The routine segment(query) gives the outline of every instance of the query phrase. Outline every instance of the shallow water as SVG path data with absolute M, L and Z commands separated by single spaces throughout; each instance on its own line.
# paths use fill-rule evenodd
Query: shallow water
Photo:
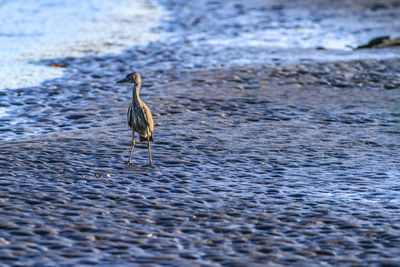
M 81 1 L 77 0 L 65 1 L 60 0 L 52 1 L 47 0 L 11 1 L 0 1 L 0 16 L 2 20 L 0 27 L 0 89 L 28 87 L 38 85 L 45 80 L 62 76 L 63 72 L 62 68 L 52 68 L 47 66 L 39 65 L 38 62 L 45 59 L 53 59 L 69 57 L 79 57 L 109 53 L 118 52 L 133 45 L 144 45 L 159 38 L 160 34 L 151 30 L 167 15 L 161 7 L 142 0 L 119 0 Z
M 372 4 L 350 2 L 333 4 L 331 8 L 327 9 L 322 1 L 313 1 L 306 4 L 291 1 L 248 1 L 244 3 L 240 1 L 230 1 L 225 3 L 208 1 L 187 4 L 180 8 L 174 22 L 179 30 L 176 39 L 172 38 L 172 42 L 185 43 L 189 50 L 196 50 L 196 56 L 184 61 L 184 67 L 192 68 L 198 66 L 213 68 L 235 65 L 255 65 L 268 63 L 279 64 L 294 64 L 299 62 L 332 61 L 367 59 L 378 59 L 399 57 L 398 51 L 389 49 L 382 51 L 362 50 L 352 51 L 354 47 L 366 43 L 371 39 L 379 36 L 388 35 L 396 38 L 400 30 L 400 23 L 396 18 L 400 11 L 400 7 L 396 5 L 377 10 L 372 10 Z M 182 23 L 181 17 L 189 16 L 190 20 L 186 23 Z M 187 53 L 184 46 L 180 53 Z

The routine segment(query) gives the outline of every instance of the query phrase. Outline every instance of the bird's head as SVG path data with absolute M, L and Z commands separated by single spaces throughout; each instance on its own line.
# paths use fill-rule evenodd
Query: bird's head
M 141 82 L 141 77 L 140 73 L 136 72 L 134 72 L 127 74 L 126 77 L 121 80 L 120 80 L 116 83 L 129 83 L 140 84 Z

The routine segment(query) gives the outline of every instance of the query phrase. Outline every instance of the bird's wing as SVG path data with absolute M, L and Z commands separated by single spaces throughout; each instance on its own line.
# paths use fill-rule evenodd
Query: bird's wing
M 142 108 L 145 120 L 146 121 L 151 134 L 152 136 L 153 134 L 154 127 L 152 115 L 150 110 L 146 104 L 144 102 Z
M 145 122 L 147 126 L 149 125 L 148 116 L 147 117 L 146 107 L 144 106 L 140 106 L 140 111 L 142 115 L 142 118 L 143 116 Z
M 154 125 L 152 115 L 150 110 L 146 104 L 142 102 L 141 109 L 143 113 L 143 117 L 146 123 L 148 131 L 150 132 L 150 136 L 149 137 L 151 142 L 154 142 Z

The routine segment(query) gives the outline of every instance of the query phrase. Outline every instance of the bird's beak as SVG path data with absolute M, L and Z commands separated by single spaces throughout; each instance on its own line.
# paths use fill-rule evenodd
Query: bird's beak
M 130 81 L 132 80 L 128 78 L 124 78 L 124 79 L 118 81 L 117 83 L 125 83 Z

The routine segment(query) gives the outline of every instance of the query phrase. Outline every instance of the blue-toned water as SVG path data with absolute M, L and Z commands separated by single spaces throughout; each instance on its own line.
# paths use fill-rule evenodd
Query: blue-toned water
M 0 89 L 7 88 L 17 88 L 34 86 L 45 80 L 61 76 L 63 70 L 59 68 L 53 68 L 37 64 L 38 60 L 68 57 L 78 57 L 91 54 L 99 54 L 116 52 L 136 44 L 145 44 L 158 38 L 160 34 L 151 29 L 158 24 L 161 18 L 165 16 L 165 12 L 161 7 L 143 0 L 90 0 L 86 1 L 74 0 L 65 1 L 61 0 L 0 0 Z
M 179 47 L 174 54 L 186 53 L 196 49 L 198 56 L 191 56 L 184 60 L 179 60 L 179 67 L 190 68 L 195 65 L 203 68 L 233 65 L 254 65 L 274 62 L 278 59 L 283 64 L 299 62 L 304 59 L 328 61 L 386 58 L 393 58 L 399 55 L 396 50 L 372 51 L 352 51 L 351 47 L 365 43 L 372 38 L 382 35 L 396 36 L 400 28 L 399 21 L 394 19 L 398 9 L 390 9 L 374 13 L 356 13 L 351 16 L 337 12 L 336 16 L 313 15 L 312 10 L 302 5 L 289 9 L 277 9 L 270 12 L 255 7 L 247 13 L 240 13 L 240 6 L 231 2 L 211 17 L 206 11 L 203 18 L 192 14 L 192 20 L 172 23 L 178 26 L 169 36 L 167 45 Z M 159 2 L 149 2 L 145 0 L 107 0 L 93 1 L 34 0 L 22 1 L 0 0 L 0 17 L 2 21 L 0 28 L 0 90 L 4 88 L 18 88 L 38 85 L 44 80 L 62 76 L 63 68 L 52 68 L 36 62 L 45 59 L 52 59 L 118 52 L 135 45 L 142 45 L 158 40 L 163 33 L 159 24 L 168 20 L 168 13 Z M 193 12 L 187 5 L 182 5 L 179 10 L 178 17 Z M 207 9 L 204 3 L 190 4 L 198 10 Z M 213 21 L 214 28 L 203 21 Z M 231 29 L 225 25 L 235 25 L 236 29 Z M 190 47 L 181 44 L 190 41 Z M 169 68 L 169 61 L 168 66 L 160 65 L 164 68 Z M 192 25 L 195 20 L 200 21 Z M 180 30 L 179 25 L 185 27 Z
M 0 90 L 0 120 L 0 266 L 355 266 L 397 266 L 400 261 L 400 162 L 398 158 L 400 134 L 400 54 L 398 48 L 354 50 L 348 47 L 360 45 L 379 35 L 397 37 L 400 30 L 398 0 L 360 0 L 356 1 L 290 0 L 157 0 L 154 5 L 143 1 L 42 1 L 0 1 L 0 14 L 2 19 L 0 50 L 3 66 L 0 71 L 7 88 L 36 85 L 32 87 Z M 132 143 L 132 133 L 125 119 L 132 94 L 132 86 L 115 84 L 130 71 L 140 71 L 143 79 L 141 97 L 152 110 L 155 136 L 151 149 L 154 165 L 148 166 L 148 146 L 137 142 L 134 148 L 132 166 L 126 166 Z M 67 68 L 51 68 L 45 65 L 52 63 L 67 63 Z

